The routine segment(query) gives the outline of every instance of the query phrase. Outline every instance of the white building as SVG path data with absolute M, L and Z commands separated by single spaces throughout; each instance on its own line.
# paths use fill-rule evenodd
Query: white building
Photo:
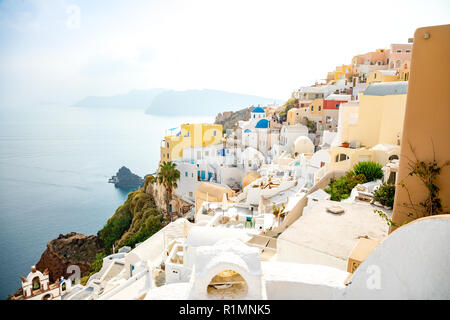
M 295 125 L 289 126 L 283 125 L 280 132 L 280 144 L 283 148 L 285 150 L 289 151 L 293 151 L 294 147 L 294 144 L 297 138 L 301 136 L 308 136 L 308 128 L 305 126 L 301 124 L 297 124 Z

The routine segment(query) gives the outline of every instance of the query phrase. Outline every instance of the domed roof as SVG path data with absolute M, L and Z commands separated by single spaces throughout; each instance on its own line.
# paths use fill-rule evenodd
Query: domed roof
M 270 127 L 270 121 L 266 119 L 260 119 L 262 120 L 258 121 L 257 126 L 256 124 L 255 128 L 263 129 L 266 129 Z
M 294 147 L 294 151 L 298 153 L 298 154 L 307 153 L 314 153 L 314 145 L 309 137 L 305 136 L 300 136 L 295 140 Z
M 244 176 L 242 184 L 242 189 L 243 189 L 248 185 L 252 183 L 254 181 L 262 177 L 261 176 L 257 171 L 251 171 L 246 175 Z
M 250 133 L 252 131 L 249 129 L 247 129 L 243 132 L 246 133 Z
M 257 107 L 254 109 L 253 109 L 252 113 L 265 113 L 264 109 L 259 106 Z

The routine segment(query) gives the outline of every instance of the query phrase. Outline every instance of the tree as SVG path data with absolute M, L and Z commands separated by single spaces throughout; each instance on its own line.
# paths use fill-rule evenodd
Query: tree
M 292 97 L 291 98 L 287 100 L 287 102 L 282 106 L 284 107 L 282 111 L 279 112 L 278 116 L 284 121 L 286 120 L 287 114 L 288 111 L 293 108 L 299 108 L 299 99 Z
M 159 168 L 157 175 L 157 179 L 159 183 L 163 185 L 166 191 L 165 197 L 166 199 L 166 210 L 168 214 L 170 212 L 169 208 L 169 204 L 172 196 L 173 189 L 177 188 L 177 182 L 180 178 L 180 171 L 176 168 L 176 164 L 170 161 L 164 161 L 160 163 Z

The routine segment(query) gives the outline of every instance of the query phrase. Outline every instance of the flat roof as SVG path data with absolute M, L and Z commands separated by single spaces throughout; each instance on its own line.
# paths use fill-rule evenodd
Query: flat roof
M 283 240 L 295 244 L 300 247 L 304 247 L 325 254 L 345 260 L 348 258 L 352 250 L 356 245 L 361 237 L 366 237 L 380 241 L 387 237 L 389 228 L 386 222 L 373 211 L 377 207 L 364 203 L 346 203 L 327 200 L 312 201 L 308 199 L 308 206 L 303 210 L 303 215 L 279 236 L 278 246 L 283 246 Z M 340 214 L 335 214 L 328 212 L 326 208 L 334 205 L 338 205 L 344 208 L 345 212 Z M 292 255 L 296 254 L 295 250 L 292 250 Z M 308 263 L 316 263 L 312 261 Z
M 365 97 L 366 96 L 377 96 L 396 95 L 407 94 L 408 86 L 408 81 L 395 81 L 393 82 L 388 82 L 374 83 L 370 84 L 364 92 Z

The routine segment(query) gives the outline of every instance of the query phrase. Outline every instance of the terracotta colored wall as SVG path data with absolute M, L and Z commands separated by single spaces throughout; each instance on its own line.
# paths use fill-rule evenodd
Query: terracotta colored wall
M 419 160 L 428 161 L 433 160 L 433 151 L 431 140 L 433 140 L 436 160 L 441 164 L 446 161 L 450 160 L 450 81 L 448 75 L 450 68 L 449 54 L 450 50 L 450 25 L 427 27 L 417 29 L 415 33 L 412 53 L 411 68 L 405 115 L 398 180 L 403 180 L 409 190 L 414 203 L 418 203 L 424 200 L 427 194 L 426 190 L 421 184 L 417 178 L 408 176 L 407 159 L 414 157 L 409 144 L 415 148 L 415 153 Z M 404 207 L 403 203 L 409 203 L 407 192 L 404 188 L 397 186 L 393 216 L 393 221 L 399 225 L 408 219 L 407 214 L 410 210 Z M 445 211 L 450 211 L 450 167 L 446 167 L 441 173 L 437 182 L 440 189 L 440 195 Z M 425 33 L 429 33 L 429 39 L 424 38 Z
M 335 106 L 337 105 L 336 104 L 340 105 L 340 104 L 348 102 L 348 101 L 329 100 L 328 100 L 324 100 L 323 107 L 324 105 L 324 109 L 328 109 L 337 110 L 340 108 Z

